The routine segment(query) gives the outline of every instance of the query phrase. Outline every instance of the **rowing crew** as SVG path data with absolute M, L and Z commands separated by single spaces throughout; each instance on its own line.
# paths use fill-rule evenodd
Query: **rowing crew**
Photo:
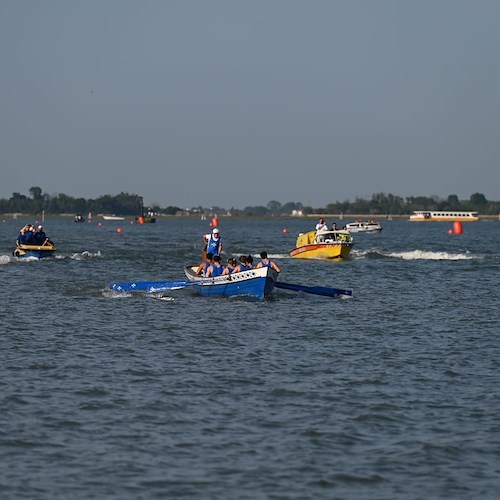
M 239 265 L 234 257 L 229 258 L 226 266 L 222 266 L 220 255 L 214 255 L 210 252 L 206 254 L 206 260 L 200 264 L 197 271 L 197 275 L 201 275 L 205 277 L 212 277 L 224 275 L 228 275 L 239 272 L 246 271 L 256 268 L 269 267 L 273 268 L 275 271 L 280 272 L 281 268 L 273 261 L 268 258 L 268 253 L 264 251 L 260 253 L 261 261 L 254 266 L 253 263 L 253 257 L 250 255 L 246 256 L 242 254 L 239 258 Z
M 38 225 L 37 229 L 31 224 L 26 224 L 20 231 L 16 241 L 16 244 L 18 247 L 22 245 L 33 245 L 40 246 L 53 245 L 52 241 L 47 236 L 43 229 L 43 225 Z

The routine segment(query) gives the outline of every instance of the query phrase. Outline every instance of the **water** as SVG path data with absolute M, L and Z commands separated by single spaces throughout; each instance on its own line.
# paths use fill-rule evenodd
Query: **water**
M 202 298 L 189 288 L 157 296 L 112 294 L 105 288 L 112 281 L 183 279 L 182 266 L 200 259 L 203 233 L 209 230 L 207 220 L 163 220 L 144 226 L 128 223 L 76 224 L 71 220 L 47 220 L 44 228 L 57 244 L 58 258 L 48 261 L 18 261 L 10 257 L 17 231 L 27 220 L 7 221 L 0 226 L 1 327 L 0 342 L 0 485 L 1 499 L 146 499 L 163 498 L 244 499 L 435 499 L 497 499 L 500 488 L 500 362 L 499 317 L 500 224 L 496 222 L 464 223 L 464 234 L 449 236 L 447 223 L 383 222 L 383 234 L 356 235 L 351 259 L 340 263 L 287 259 L 297 233 L 312 228 L 314 220 L 220 220 L 227 256 L 265 250 L 282 266 L 281 281 L 353 289 L 353 299 L 327 298 L 278 290 L 274 299 L 262 302 L 243 299 Z

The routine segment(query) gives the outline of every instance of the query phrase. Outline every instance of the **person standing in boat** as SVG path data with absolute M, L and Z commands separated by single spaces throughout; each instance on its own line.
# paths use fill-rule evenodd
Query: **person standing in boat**
M 316 231 L 328 231 L 328 227 L 323 218 L 320 218 L 318 224 L 316 224 Z
M 221 264 L 221 260 L 219 255 L 213 257 L 213 262 L 211 266 L 209 266 L 206 272 L 205 276 L 208 277 L 214 277 L 222 275 L 224 269 Z
M 262 261 L 257 264 L 256 268 L 269 267 L 273 269 L 278 272 L 281 272 L 281 268 L 273 261 L 269 260 L 267 252 L 264 251 L 260 253 L 261 260 Z
M 206 243 L 205 247 L 205 251 L 212 254 L 212 256 L 218 255 L 220 256 L 222 252 L 222 243 L 219 230 L 218 228 L 214 228 L 211 234 L 204 235 L 205 243 Z

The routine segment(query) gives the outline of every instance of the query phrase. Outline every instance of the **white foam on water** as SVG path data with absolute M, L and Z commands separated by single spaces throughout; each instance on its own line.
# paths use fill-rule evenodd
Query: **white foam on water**
M 9 264 L 13 260 L 10 256 L 6 255 L 0 255 L 0 265 L 4 265 Z
M 94 253 L 87 251 L 83 251 L 85 252 L 78 253 L 74 253 L 70 258 L 74 260 L 83 260 L 95 258 L 101 258 L 102 256 L 101 252 L 99 251 L 95 253 Z
M 289 254 L 269 254 L 268 257 L 270 259 L 282 259 L 291 257 L 289 255 Z M 260 258 L 260 253 L 259 256 Z
M 151 292 L 147 294 L 147 296 L 156 300 L 169 301 L 174 301 L 174 297 L 169 296 L 161 293 L 151 293 Z
M 387 253 L 387 257 L 399 258 L 405 260 L 470 260 L 475 258 L 471 255 L 460 253 L 456 254 L 445 252 L 440 252 L 417 250 L 412 251 L 398 252 Z
M 130 292 L 125 292 L 112 290 L 108 289 L 104 289 L 103 291 L 102 289 L 102 295 L 105 297 L 114 299 L 118 299 L 132 297 L 132 293 Z

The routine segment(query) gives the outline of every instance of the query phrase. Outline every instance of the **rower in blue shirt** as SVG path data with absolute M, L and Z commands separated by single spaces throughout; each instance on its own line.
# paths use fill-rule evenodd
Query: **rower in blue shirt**
M 214 277 L 222 275 L 224 269 L 222 265 L 221 264 L 221 260 L 219 255 L 213 257 L 213 261 L 212 265 L 208 268 L 205 276 L 210 278 L 210 276 Z
M 264 251 L 260 253 L 260 256 L 262 260 L 257 264 L 256 268 L 269 267 L 270 267 L 277 271 L 277 272 L 281 272 L 281 268 L 273 261 L 269 260 L 267 252 Z

